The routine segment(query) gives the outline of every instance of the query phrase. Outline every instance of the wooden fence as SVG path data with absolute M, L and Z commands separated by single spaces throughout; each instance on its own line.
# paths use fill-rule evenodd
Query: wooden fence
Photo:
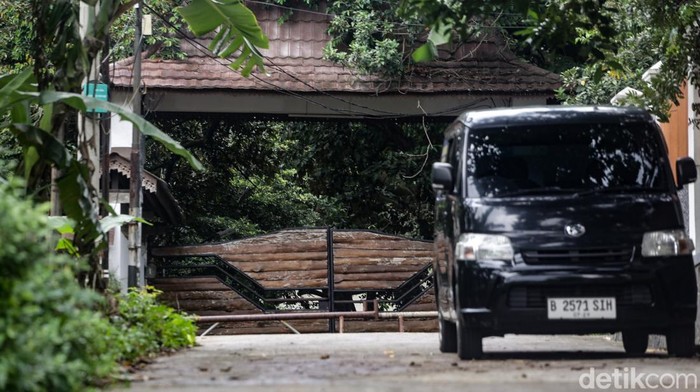
M 423 311 L 436 309 L 431 285 L 432 242 L 416 240 L 369 231 L 322 229 L 290 229 L 266 235 L 223 243 L 152 249 L 150 262 L 156 264 L 156 277 L 149 280 L 150 284 L 163 291 L 162 299 L 176 308 L 199 315 L 254 314 L 264 312 L 370 309 L 375 298 L 383 310 Z M 223 323 L 212 334 L 283 333 L 291 331 L 279 321 Z M 345 332 L 361 332 L 398 331 L 397 320 L 345 320 Z M 302 333 L 334 331 L 335 323 L 324 320 L 300 320 L 288 323 Z M 409 319 L 404 322 L 405 331 L 437 331 L 437 321 L 433 319 Z

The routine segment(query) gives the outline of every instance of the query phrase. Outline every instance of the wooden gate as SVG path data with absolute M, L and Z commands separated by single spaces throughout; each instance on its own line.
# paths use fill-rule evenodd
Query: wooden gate
M 319 310 L 337 311 L 372 310 L 375 302 L 384 311 L 423 311 L 436 309 L 432 289 L 432 242 L 416 240 L 369 231 L 325 229 L 290 229 L 266 235 L 223 243 L 161 248 L 152 248 L 150 263 L 156 266 L 156 276 L 148 282 L 165 293 L 160 297 L 171 305 L 187 312 L 202 315 L 246 314 Z M 213 332 L 219 334 L 282 333 L 290 331 L 279 321 L 224 323 Z M 397 331 L 397 322 L 393 320 L 346 320 L 344 329 L 349 332 L 377 331 Z M 334 332 L 335 322 L 302 320 L 289 323 L 300 332 Z M 437 321 L 433 319 L 411 319 L 404 322 L 405 331 L 437 331 Z

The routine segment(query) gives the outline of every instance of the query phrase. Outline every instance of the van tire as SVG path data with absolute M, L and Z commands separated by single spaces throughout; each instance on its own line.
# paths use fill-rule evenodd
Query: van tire
M 455 323 L 439 318 L 439 331 L 440 351 L 443 353 L 457 353 L 457 328 Z
M 438 312 L 439 332 L 439 348 L 442 353 L 457 353 L 457 329 L 455 323 L 444 319 L 440 310 L 440 282 L 436 267 L 434 267 L 433 283 L 435 295 L 435 301 L 437 305 Z
M 463 323 L 457 322 L 457 349 L 458 357 L 463 360 L 474 359 L 480 359 L 483 355 L 482 335 L 478 329 L 473 328 L 469 328 L 463 325 Z
M 628 330 L 622 332 L 623 347 L 624 347 L 626 354 L 633 356 L 639 356 L 643 355 L 646 351 L 648 347 L 649 333 L 637 330 Z
M 666 334 L 666 341 L 668 354 L 671 356 L 688 358 L 695 356 L 695 327 L 692 325 L 689 326 L 675 327 L 668 330 Z

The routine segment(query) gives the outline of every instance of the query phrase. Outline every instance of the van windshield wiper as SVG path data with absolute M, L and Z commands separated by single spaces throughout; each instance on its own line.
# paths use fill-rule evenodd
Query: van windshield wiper
M 612 193 L 656 193 L 663 192 L 665 189 L 655 188 L 646 188 L 638 186 L 628 185 L 620 185 L 622 186 L 600 187 L 578 192 L 573 196 L 577 197 L 597 194 Z

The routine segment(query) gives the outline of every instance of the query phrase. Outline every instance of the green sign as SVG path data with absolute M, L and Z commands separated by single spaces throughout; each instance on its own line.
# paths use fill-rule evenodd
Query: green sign
M 108 84 L 93 82 L 92 81 L 83 86 L 83 95 L 90 96 L 102 101 L 108 101 L 109 95 Z M 102 109 L 95 109 L 93 110 L 89 110 L 89 112 L 94 113 L 106 113 L 109 111 Z

